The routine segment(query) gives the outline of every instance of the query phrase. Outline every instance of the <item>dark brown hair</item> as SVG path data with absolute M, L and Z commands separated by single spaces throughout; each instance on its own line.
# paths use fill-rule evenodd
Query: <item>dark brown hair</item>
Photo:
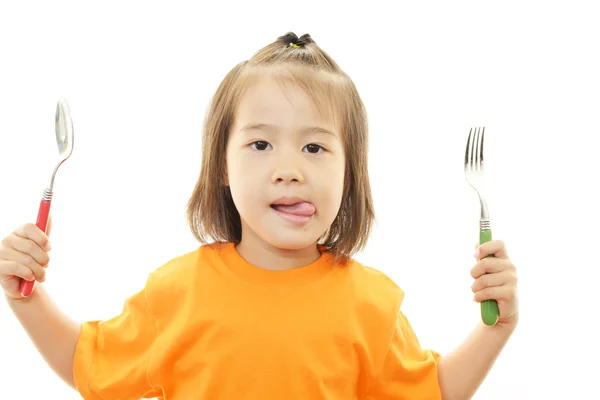
M 224 179 L 226 168 L 226 150 L 229 134 L 238 100 L 252 83 L 263 74 L 274 74 L 284 82 L 297 85 L 310 95 L 321 111 L 329 109 L 336 118 L 340 118 L 346 161 L 343 196 L 339 212 L 330 228 L 319 241 L 320 245 L 334 253 L 337 262 L 344 262 L 356 252 L 364 248 L 371 230 L 374 218 L 374 211 L 368 172 L 368 128 L 366 111 L 355 85 L 330 56 L 318 46 L 308 34 L 299 37 L 290 32 L 260 50 L 249 60 L 239 63 L 225 77 L 219 86 L 209 106 L 204 124 L 202 159 L 200 175 L 188 204 L 187 211 L 188 222 L 195 237 L 203 244 L 211 240 L 237 242 L 241 240 L 241 224 L 240 217 Z

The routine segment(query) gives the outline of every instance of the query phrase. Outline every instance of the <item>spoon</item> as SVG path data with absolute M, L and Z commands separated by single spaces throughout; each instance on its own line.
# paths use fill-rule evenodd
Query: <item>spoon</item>
M 57 171 L 61 164 L 71 155 L 73 148 L 73 140 L 74 132 L 68 104 L 65 99 L 60 99 L 57 104 L 55 119 L 55 130 L 56 138 L 59 154 L 59 160 L 55 168 L 50 181 L 50 185 L 44 190 L 38 213 L 36 225 L 41 231 L 46 232 L 53 192 L 54 179 Z M 22 279 L 20 283 L 20 291 L 22 296 L 27 297 L 33 292 L 35 281 L 29 281 Z

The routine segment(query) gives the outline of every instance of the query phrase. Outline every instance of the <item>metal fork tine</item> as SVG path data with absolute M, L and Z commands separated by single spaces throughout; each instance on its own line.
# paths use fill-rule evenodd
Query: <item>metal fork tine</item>
M 484 160 L 483 152 L 484 146 L 483 147 L 484 137 L 485 127 L 483 127 L 482 130 L 481 138 L 480 153 L 480 163 L 482 169 Z
M 471 127 L 469 134 L 467 143 L 466 147 L 465 156 L 465 169 L 469 169 L 469 150 L 471 142 L 472 129 Z
M 478 171 L 480 168 L 480 163 L 479 165 L 480 159 L 480 141 L 481 135 L 480 137 L 481 128 L 478 127 L 476 131 L 476 137 L 475 142 L 476 140 L 475 147 L 475 167 L 474 169 Z
M 471 159 L 470 164 L 471 170 L 476 170 L 476 157 L 475 159 L 476 153 L 476 149 L 475 145 L 477 136 L 477 129 L 479 128 L 475 128 L 473 137 L 471 140 Z

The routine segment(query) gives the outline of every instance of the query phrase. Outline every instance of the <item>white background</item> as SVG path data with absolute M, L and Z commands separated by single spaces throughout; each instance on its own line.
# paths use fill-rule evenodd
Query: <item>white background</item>
M 423 345 L 445 354 L 458 345 L 478 322 L 479 310 L 470 290 L 473 246 L 478 238 L 479 203 L 476 194 L 466 183 L 462 167 L 463 153 L 470 126 L 486 126 L 486 164 L 494 239 L 503 239 L 520 274 L 521 323 L 475 398 L 496 399 L 596 398 L 600 330 L 597 324 L 598 170 L 600 62 L 597 56 L 600 27 L 591 2 L 426 2 L 332 2 L 260 2 L 157 2 L 5 1 L 0 7 L 0 236 L 5 236 L 22 223 L 35 221 L 39 200 L 55 164 L 54 112 L 57 100 L 63 96 L 69 101 L 75 128 L 74 155 L 59 169 L 54 189 L 51 261 L 46 286 L 60 307 L 78 321 L 108 318 L 120 313 L 124 299 L 142 287 L 148 273 L 177 255 L 197 248 L 186 224 L 184 212 L 199 170 L 202 121 L 210 96 L 229 69 L 287 31 L 310 34 L 352 76 L 368 108 L 371 129 L 370 170 L 379 222 L 367 249 L 356 258 L 390 275 L 406 292 L 404 308 Z M 0 304 L 0 399 L 80 398 L 45 365 L 3 300 Z

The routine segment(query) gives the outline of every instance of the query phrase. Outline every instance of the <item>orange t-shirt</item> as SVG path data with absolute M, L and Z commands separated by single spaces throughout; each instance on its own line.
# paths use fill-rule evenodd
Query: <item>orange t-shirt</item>
M 344 266 L 334 266 L 330 252 L 325 252 L 312 264 L 291 270 L 271 271 L 251 265 L 240 256 L 232 243 L 212 243 L 172 260 L 150 274 L 145 289 L 127 299 L 121 315 L 103 322 L 84 322 L 74 357 L 74 376 L 77 389 L 84 399 L 125 400 L 157 397 L 166 400 L 224 399 L 283 400 L 300 399 L 371 400 L 430 400 L 441 399 L 437 375 L 438 353 L 421 348 L 412 328 L 400 310 L 403 291 L 381 272 L 352 261 Z

